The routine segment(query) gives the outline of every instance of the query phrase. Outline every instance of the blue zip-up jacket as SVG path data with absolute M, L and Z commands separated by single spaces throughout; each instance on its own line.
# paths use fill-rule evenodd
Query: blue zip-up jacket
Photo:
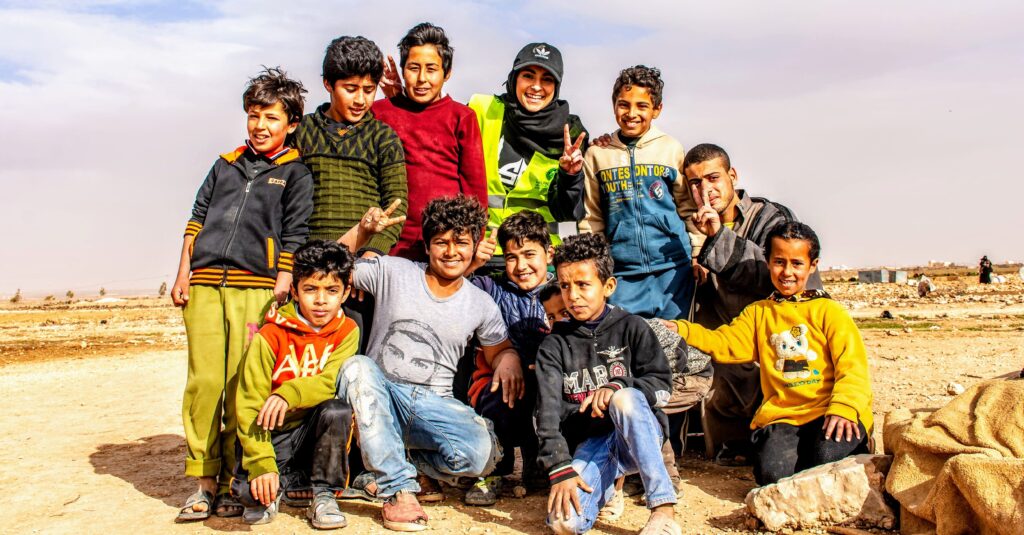
M 696 209 L 681 171 L 685 150 L 678 142 L 654 126 L 632 146 L 624 145 L 617 132 L 606 147 L 592 146 L 585 155 L 584 164 L 586 195 L 585 200 L 586 216 L 579 226 L 581 232 L 603 232 L 609 241 L 617 275 L 636 275 L 656 272 L 675 267 L 688 266 L 691 256 L 691 242 L 697 247 L 703 240 L 688 233 L 686 222 Z
M 523 291 L 503 274 L 497 277 L 475 276 L 470 279 L 473 284 L 488 293 L 497 304 L 508 329 L 511 342 L 519 354 L 523 368 L 535 362 L 538 347 L 548 332 L 545 321 L 545 311 L 538 297 L 544 283 L 529 291 Z M 549 272 L 546 283 L 555 278 Z

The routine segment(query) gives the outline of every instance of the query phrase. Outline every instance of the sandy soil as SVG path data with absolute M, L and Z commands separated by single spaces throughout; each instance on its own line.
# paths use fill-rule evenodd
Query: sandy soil
M 0 533 L 198 533 L 221 532 L 291 533 L 310 530 L 301 510 L 286 508 L 272 525 L 250 528 L 236 519 L 213 519 L 200 524 L 176 525 L 171 521 L 193 485 L 182 477 L 184 451 L 179 403 L 187 364 L 180 313 L 165 300 L 153 298 L 109 303 L 44 303 L 40 301 L 0 306 L 0 368 L 5 376 L 0 392 L 0 451 L 6 452 L 5 469 L 0 474 L 0 510 L 6 515 Z M 890 285 L 829 284 L 829 292 L 848 305 L 861 326 L 871 358 L 876 418 L 897 407 L 939 407 L 950 399 L 946 385 L 952 381 L 967 386 L 983 379 L 1018 372 L 1024 363 L 1024 282 L 984 287 L 965 280 L 938 280 L 939 290 L 935 296 L 919 300 L 913 288 Z M 685 502 L 676 508 L 686 533 L 718 533 L 745 530 L 744 496 L 754 485 L 749 468 L 723 468 L 703 460 L 692 451 L 678 462 L 687 484 Z M 478 533 L 541 533 L 545 497 L 502 498 L 494 508 L 463 507 L 460 492 L 451 489 L 444 504 L 427 508 L 433 532 Z M 361 502 L 342 502 L 350 521 L 346 533 L 387 533 L 380 524 L 378 505 Z M 628 502 L 626 515 L 614 525 L 598 524 L 594 532 L 615 534 L 636 533 L 647 517 L 640 504 Z M 894 320 L 878 319 L 883 310 L 889 310 Z

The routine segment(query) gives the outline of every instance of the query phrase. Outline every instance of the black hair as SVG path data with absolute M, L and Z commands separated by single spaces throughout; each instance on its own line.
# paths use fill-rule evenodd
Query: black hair
M 422 235 L 424 243 L 428 246 L 432 238 L 437 235 L 452 231 L 458 234 L 468 231 L 474 244 L 478 242 L 488 219 L 487 209 L 481 205 L 475 197 L 468 197 L 460 193 L 458 196 L 437 198 L 430 201 L 422 211 Z
M 610 251 L 610 247 L 602 234 L 587 233 L 570 236 L 565 239 L 562 244 L 555 249 L 553 263 L 556 268 L 562 264 L 581 262 L 590 260 L 594 262 L 598 272 L 599 279 L 603 283 L 613 276 L 614 263 Z
M 403 69 L 407 61 L 410 49 L 417 46 L 434 45 L 442 61 L 442 70 L 446 76 L 451 72 L 453 56 L 453 48 L 449 45 L 449 40 L 443 29 L 428 22 L 423 22 L 410 29 L 398 44 L 400 55 L 400 65 Z
M 316 274 L 323 276 L 333 275 L 339 279 L 343 286 L 347 286 L 354 266 L 355 259 L 351 252 L 343 246 L 333 241 L 313 239 L 308 241 L 297 249 L 294 254 L 293 269 L 293 287 L 297 290 L 301 281 Z
M 507 247 L 507 243 L 511 241 L 518 246 L 522 246 L 526 240 L 537 242 L 546 250 L 551 244 L 547 223 L 539 213 L 529 210 L 521 210 L 506 218 L 498 228 L 498 242 L 502 248 Z
M 378 83 L 383 75 L 383 56 L 380 50 L 374 42 L 361 36 L 344 36 L 335 39 L 327 46 L 325 53 L 322 76 L 332 87 L 337 80 L 353 77 L 369 75 L 374 83 Z
M 543 285 L 538 293 L 538 300 L 542 305 L 555 296 L 560 294 L 561 291 L 560 286 L 557 280 L 553 280 Z
M 639 65 L 621 70 L 613 86 L 612 101 L 614 104 L 618 98 L 620 92 L 624 89 L 628 89 L 633 86 L 642 87 L 647 89 L 651 98 L 652 104 L 656 107 L 661 106 L 664 83 L 659 69 L 642 65 Z
M 708 143 L 703 143 L 695 146 L 686 152 L 682 166 L 683 171 L 691 165 L 710 161 L 718 158 L 722 159 L 726 170 L 731 169 L 731 162 L 729 156 L 724 149 L 714 144 Z
M 818 237 L 811 227 L 803 223 L 796 221 L 788 221 L 779 224 L 771 229 L 767 236 L 766 257 L 770 258 L 771 254 L 772 240 L 778 238 L 785 240 L 802 240 L 808 242 L 810 247 L 809 256 L 811 261 L 818 260 L 820 253 L 820 242 Z
M 278 67 L 271 68 L 265 67 L 262 72 L 249 80 L 243 95 L 243 108 L 247 113 L 252 106 L 267 107 L 280 101 L 287 115 L 289 124 L 298 122 L 303 115 L 306 90 L 301 82 L 288 78 L 286 73 Z

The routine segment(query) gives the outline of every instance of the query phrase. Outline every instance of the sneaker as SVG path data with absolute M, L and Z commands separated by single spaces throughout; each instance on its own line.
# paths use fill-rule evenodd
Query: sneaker
M 398 492 L 383 503 L 382 511 L 383 524 L 385 528 L 396 531 L 411 532 L 426 530 L 428 526 L 428 517 L 417 500 L 415 494 L 404 490 Z
M 416 478 L 421 490 L 416 495 L 419 502 L 426 503 L 434 503 L 444 501 L 444 494 L 439 482 L 428 476 L 421 474 Z
M 283 493 L 279 492 L 275 501 L 268 506 L 245 507 L 242 514 L 242 519 L 246 524 L 255 525 L 267 524 L 273 521 L 278 512 L 280 499 Z
M 347 520 L 345 516 L 341 511 L 338 505 L 333 492 L 320 492 L 316 495 L 306 513 L 307 518 L 311 521 L 312 526 L 317 529 L 338 529 L 347 526 Z
M 464 502 L 468 505 L 485 506 L 494 505 L 500 495 L 503 483 L 503 476 L 488 476 L 490 477 L 479 478 L 475 484 L 465 493 Z

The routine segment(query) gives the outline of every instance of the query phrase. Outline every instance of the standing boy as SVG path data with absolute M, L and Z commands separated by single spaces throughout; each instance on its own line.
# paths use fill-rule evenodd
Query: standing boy
M 767 265 L 775 290 L 770 297 L 747 306 L 735 320 L 712 331 L 685 321 L 676 322 L 680 334 L 691 345 L 711 355 L 716 362 L 733 363 L 758 362 L 764 400 L 751 421 L 755 479 L 759 485 L 766 485 L 810 467 L 835 461 L 851 454 L 866 453 L 873 421 L 871 405 L 872 397 L 866 352 L 859 331 L 846 310 L 822 290 L 806 290 L 807 281 L 817 269 L 820 247 L 817 236 L 807 225 L 797 222 L 787 222 L 773 228 L 768 234 Z
M 463 194 L 477 198 L 482 203 L 486 202 L 487 189 L 479 127 L 473 110 L 442 94 L 444 84 L 452 74 L 453 50 L 443 29 L 430 23 L 421 23 L 411 28 L 399 43 L 404 92 L 390 98 L 378 101 L 372 106 L 377 118 L 395 130 L 403 145 L 408 179 L 408 217 L 397 243 L 389 254 L 417 261 L 426 261 L 427 255 L 421 236 L 421 213 L 427 203 L 434 198 Z
M 346 316 L 341 307 L 350 292 L 350 279 L 354 260 L 350 252 L 338 243 L 314 240 L 296 250 L 291 303 L 267 313 L 264 325 L 255 336 L 240 366 L 237 398 L 238 434 L 241 456 L 231 488 L 246 507 L 243 519 L 248 524 L 268 524 L 276 515 L 279 497 L 288 486 L 287 480 L 294 479 L 311 482 L 314 497 L 307 513 L 314 528 L 334 529 L 346 526 L 346 519 L 338 507 L 334 494 L 344 488 L 348 480 L 347 450 L 351 440 L 352 412 L 345 402 L 335 397 L 338 372 L 343 362 L 357 352 L 359 331 L 354 321 Z
M 636 65 L 621 71 L 613 86 L 612 100 L 618 129 L 606 146 L 592 146 L 585 155 L 583 167 L 586 179 L 585 218 L 580 224 L 581 232 L 603 233 L 610 243 L 615 275 L 619 282 L 612 302 L 630 312 L 645 317 L 679 318 L 688 316 L 694 287 L 694 280 L 690 270 L 691 244 L 698 246 L 701 237 L 688 235 L 683 220 L 696 211 L 681 173 L 685 150 L 677 141 L 654 127 L 652 122 L 661 114 L 663 83 L 658 69 Z
M 375 118 L 371 109 L 383 71 L 382 54 L 373 42 L 364 37 L 345 37 L 334 39 L 326 49 L 323 65 L 323 84 L 331 100 L 304 117 L 296 133 L 297 144 L 312 172 L 315 184 L 314 197 L 314 210 L 309 220 L 310 238 L 335 241 L 356 224 L 368 208 L 389 206 L 397 199 L 404 201 L 395 216 L 404 215 L 407 197 L 406 171 L 403 149 L 398 137 L 390 127 Z M 394 226 L 373 237 L 365 247 L 366 255 L 386 254 L 396 243 L 401 227 Z
M 199 478 L 199 487 L 180 510 L 177 522 L 207 519 L 213 506 L 219 516 L 236 516 L 242 513 L 242 506 L 228 494 L 230 477 L 235 463 L 236 416 L 235 397 L 238 364 L 267 306 L 275 297 L 282 302 L 291 287 L 292 254 L 307 237 L 307 222 L 312 210 L 312 177 L 295 150 L 285 146 L 287 136 L 295 131 L 302 113 L 305 89 L 278 69 L 269 69 L 251 80 L 242 98 L 247 117 L 247 144 L 219 157 L 200 188 L 185 233 L 177 277 L 171 292 L 174 304 L 182 307 L 189 349 L 188 372 L 182 406 L 186 445 L 186 475 Z
M 613 261 L 603 235 L 583 234 L 567 238 L 555 252 L 554 260 L 563 299 L 574 321 L 555 324 L 552 332 L 541 344 L 536 362 L 539 387 L 537 418 L 540 447 L 539 462 L 547 469 L 552 486 L 548 501 L 548 524 L 558 534 L 582 534 L 592 527 L 600 510 L 615 493 L 615 478 L 639 471 L 646 493 L 646 504 L 652 511 L 645 530 L 654 533 L 681 533 L 672 509 L 678 498 L 660 454 L 668 423 L 660 409 L 670 397 L 670 374 L 668 362 L 652 330 L 643 319 L 607 304 L 607 300 L 616 290 L 616 280 L 612 275 Z

